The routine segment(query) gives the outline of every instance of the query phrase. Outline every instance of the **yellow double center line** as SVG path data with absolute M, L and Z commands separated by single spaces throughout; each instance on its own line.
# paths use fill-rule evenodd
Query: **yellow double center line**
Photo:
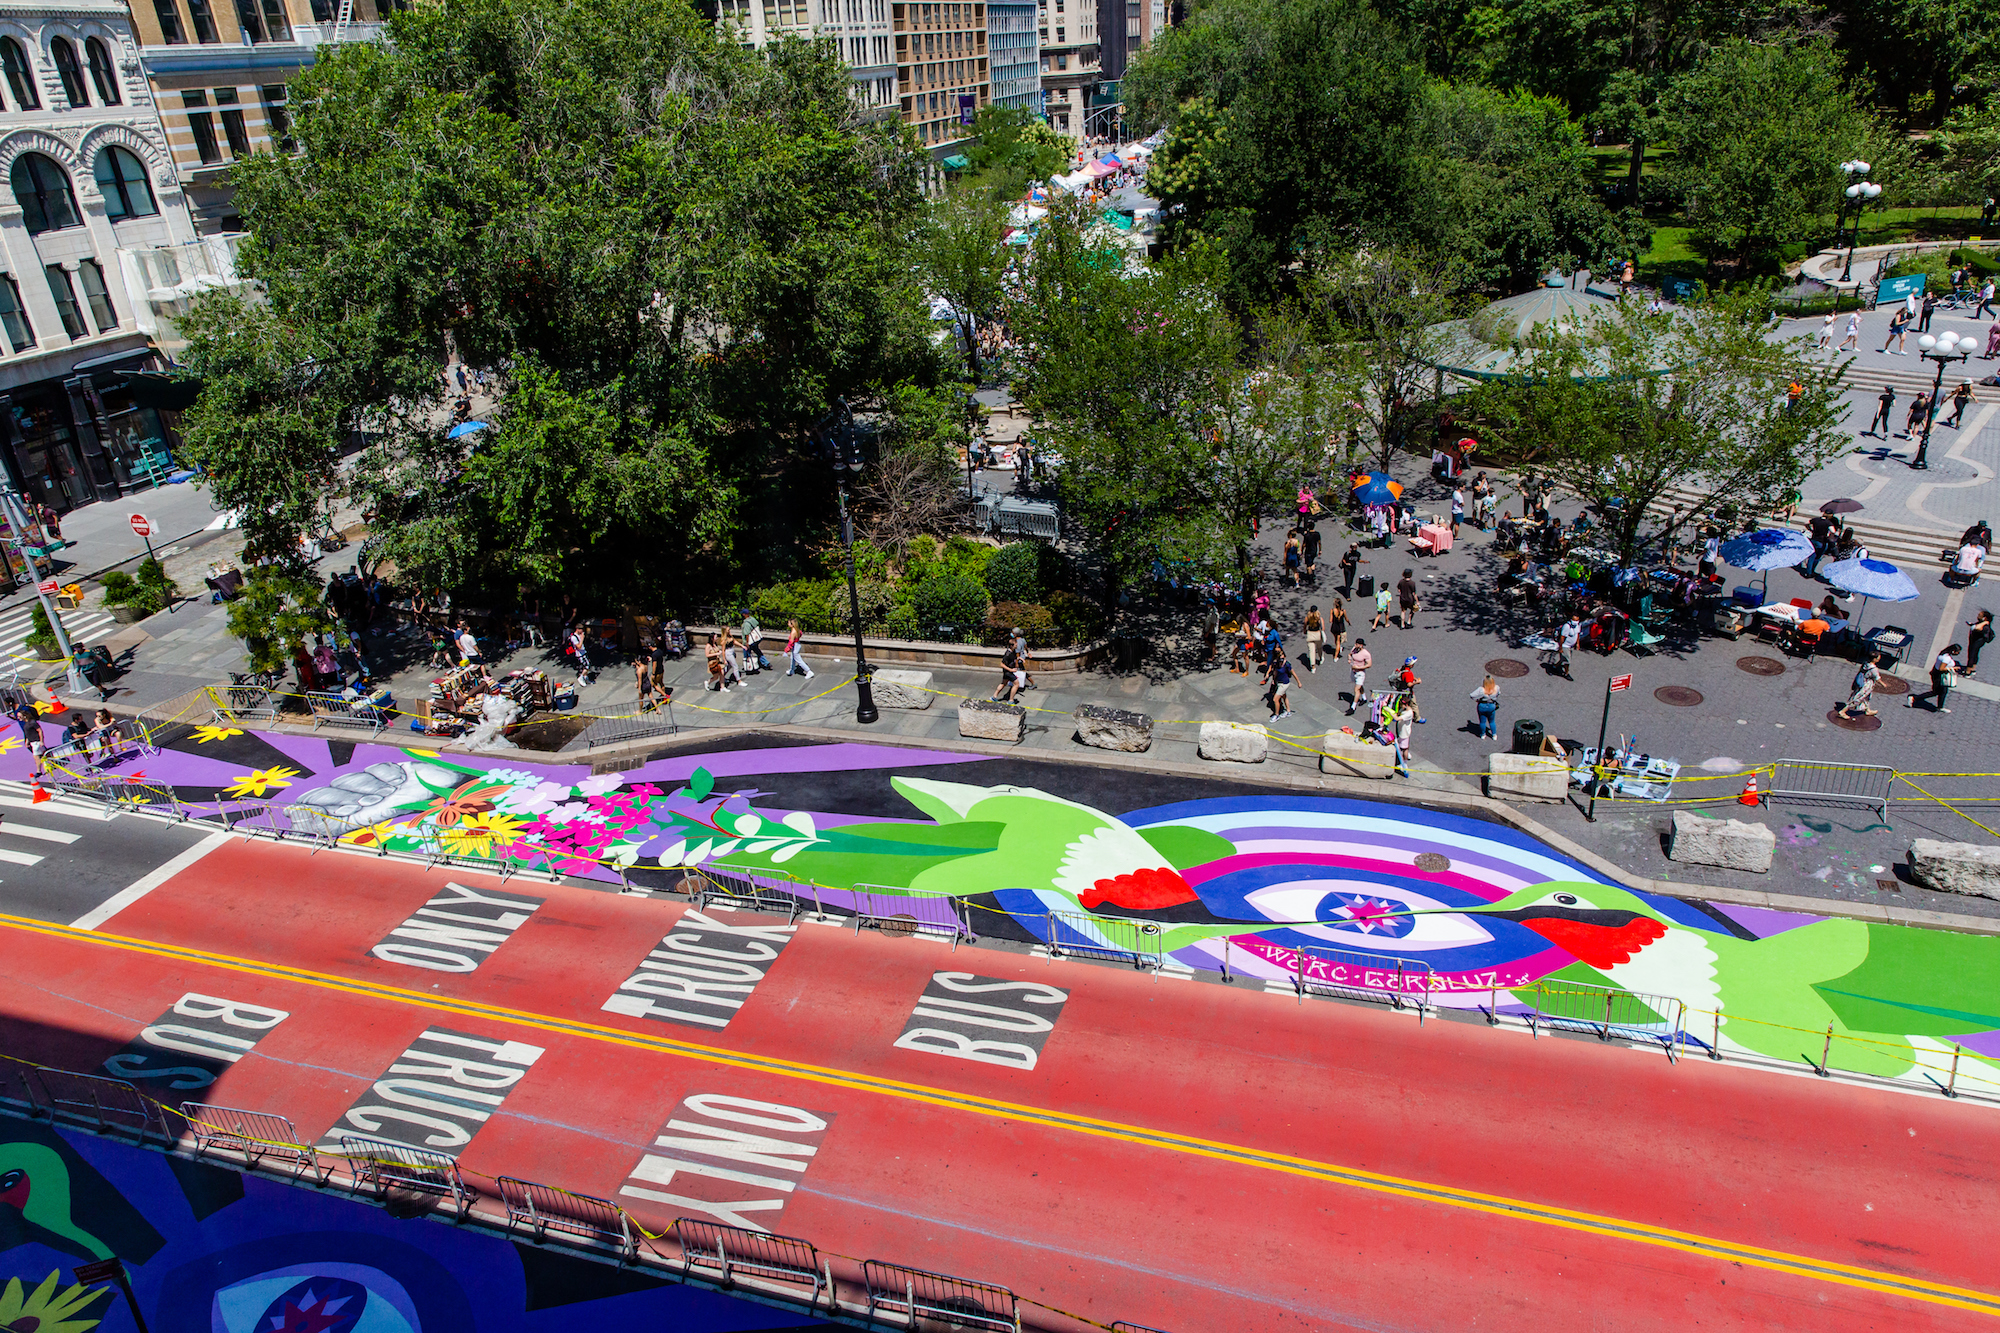
M 791 1060 L 763 1056 L 319 972 L 0 914 L 0 927 L 198 966 L 215 968 L 464 1017 L 478 1018 L 814 1083 L 846 1088 L 993 1118 L 1018 1121 L 1351 1187 L 1371 1192 L 1527 1221 L 1985 1314 L 2000 1315 L 2000 1295 L 1616 1218 L 1347 1167 L 1228 1143 Z

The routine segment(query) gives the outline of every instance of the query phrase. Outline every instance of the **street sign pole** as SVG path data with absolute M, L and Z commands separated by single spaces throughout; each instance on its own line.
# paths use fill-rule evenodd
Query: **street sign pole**
M 36 590 L 67 667 L 68 685 L 72 694 L 81 694 L 87 687 L 75 662 L 73 649 L 63 626 L 57 609 L 51 601 L 48 589 L 55 579 L 43 580 L 37 578 Z M 0 506 L 4 506 L 9 523 L 20 531 L 25 532 L 27 524 L 25 509 L 17 493 L 10 488 L 0 488 Z
M 135 534 L 140 536 L 146 547 L 148 560 L 157 564 L 157 558 L 150 543 L 150 533 L 154 530 L 154 526 L 149 518 L 143 514 L 133 513 L 129 518 L 130 525 Z M 169 596 L 167 609 L 171 615 L 176 609 L 174 600 Z
M 1594 823 L 1594 812 L 1596 799 L 1604 778 L 1605 766 L 1605 745 L 1608 733 L 1608 716 L 1612 693 L 1629 688 L 1633 677 L 1628 673 L 1607 678 L 1607 682 L 1598 743 L 1592 768 L 1592 777 L 1589 807 L 1586 812 L 1586 820 Z

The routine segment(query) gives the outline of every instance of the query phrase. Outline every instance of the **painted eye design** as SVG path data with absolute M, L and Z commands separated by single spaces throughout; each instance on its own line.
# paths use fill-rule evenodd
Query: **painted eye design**
M 1578 901 L 1577 896 L 1566 893 L 1558 893 L 1555 897 L 1556 902 L 1562 905 L 1576 905 Z

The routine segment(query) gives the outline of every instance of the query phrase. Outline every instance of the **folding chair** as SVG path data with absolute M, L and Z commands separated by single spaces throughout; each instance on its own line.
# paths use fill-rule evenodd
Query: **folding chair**
M 1663 642 L 1663 636 L 1651 631 L 1643 621 L 1635 619 L 1629 625 L 1629 637 L 1625 645 L 1635 656 L 1652 654 L 1652 645 Z

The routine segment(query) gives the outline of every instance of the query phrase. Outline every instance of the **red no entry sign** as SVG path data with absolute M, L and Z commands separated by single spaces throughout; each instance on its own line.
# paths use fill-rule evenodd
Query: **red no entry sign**
M 135 513 L 130 515 L 129 520 L 132 531 L 137 535 L 143 538 L 149 537 L 154 530 L 154 526 L 149 518 L 143 514 Z
M 38 591 L 43 594 L 52 595 L 59 592 L 59 581 L 52 578 L 38 583 Z
M 1633 678 L 1631 674 L 1622 674 L 1611 678 L 1608 688 L 1610 692 L 1624 691 L 1630 687 Z

